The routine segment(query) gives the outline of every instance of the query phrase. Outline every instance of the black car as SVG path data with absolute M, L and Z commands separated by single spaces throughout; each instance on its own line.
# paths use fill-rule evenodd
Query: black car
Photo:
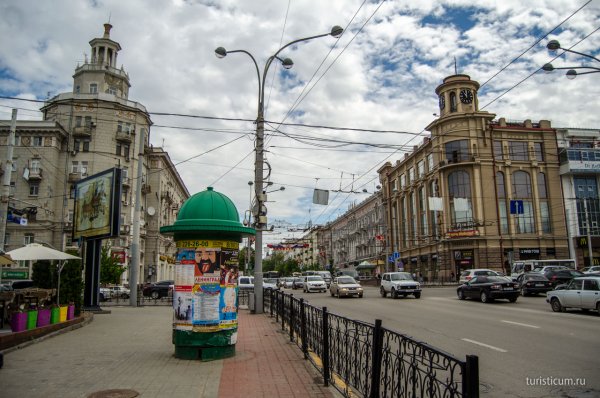
M 553 289 L 553 287 L 551 283 L 543 274 L 535 272 L 530 272 L 519 275 L 517 282 L 521 290 L 521 295 L 526 296 L 530 294 L 536 295 L 540 293 L 545 293 Z
M 519 295 L 519 284 L 508 279 L 509 278 L 498 276 L 478 276 L 463 284 L 457 288 L 457 295 L 460 300 L 467 298 L 477 299 L 484 303 L 488 303 L 496 299 L 507 299 L 511 302 L 516 302 Z
M 302 289 L 303 287 L 303 278 L 299 277 L 294 277 L 294 279 L 292 285 L 292 289 Z
M 144 297 L 150 297 L 154 299 L 158 299 L 169 296 L 172 292 L 172 289 L 174 284 L 174 280 L 166 280 L 157 282 L 144 286 L 142 293 Z
M 581 272 L 576 270 L 570 269 L 550 269 L 543 274 L 547 277 L 550 282 L 553 288 L 561 284 L 565 284 L 575 277 L 586 276 Z

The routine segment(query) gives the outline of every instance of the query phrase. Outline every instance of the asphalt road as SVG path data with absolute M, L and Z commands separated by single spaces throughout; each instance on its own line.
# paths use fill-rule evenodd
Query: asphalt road
M 500 300 L 487 304 L 469 300 L 457 300 L 455 287 L 440 287 L 425 288 L 420 300 L 410 296 L 404 299 L 381 298 L 376 287 L 365 287 L 365 298 L 337 298 L 321 293 L 304 293 L 300 290 L 286 289 L 296 297 L 304 297 L 312 306 L 327 307 L 328 311 L 350 318 L 372 323 L 377 319 L 381 319 L 384 327 L 409 335 L 460 358 L 472 353 L 479 356 L 481 395 L 485 397 L 600 397 L 600 316 L 595 312 L 572 311 L 565 313 L 553 313 L 544 296 L 520 297 L 516 303 Z

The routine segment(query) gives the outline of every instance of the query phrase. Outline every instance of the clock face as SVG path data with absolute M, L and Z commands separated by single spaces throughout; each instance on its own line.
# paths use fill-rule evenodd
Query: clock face
M 444 95 L 440 95 L 439 98 L 439 105 L 440 109 L 444 109 L 445 105 L 445 99 Z
M 462 89 L 460 92 L 460 99 L 462 103 L 468 104 L 472 103 L 473 99 L 473 94 L 471 90 L 467 89 Z

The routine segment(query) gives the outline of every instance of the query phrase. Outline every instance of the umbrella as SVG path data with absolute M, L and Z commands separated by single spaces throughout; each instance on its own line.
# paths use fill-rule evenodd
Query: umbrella
M 62 260 L 81 259 L 79 257 L 50 248 L 37 243 L 32 243 L 23 247 L 10 251 L 5 254 L 9 255 L 13 260 L 19 261 L 48 260 Z M 60 263 L 58 267 L 58 280 L 57 299 L 57 303 L 60 304 L 59 298 L 60 292 L 60 274 L 65 263 Z M 31 268 L 29 271 L 29 275 L 31 275 Z
M 9 265 L 13 263 L 14 262 L 9 255 L 4 254 L 0 254 L 0 265 Z

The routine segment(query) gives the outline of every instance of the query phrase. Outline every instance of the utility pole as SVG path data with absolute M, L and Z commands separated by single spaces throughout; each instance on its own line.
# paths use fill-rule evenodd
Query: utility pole
M 588 266 L 593 266 L 593 254 L 592 247 L 591 230 L 591 226 L 587 201 L 588 198 L 583 198 L 586 223 L 587 240 L 588 250 L 589 262 Z
M 7 155 L 4 170 L 0 208 L 0 250 L 4 251 L 4 247 L 9 204 L 10 190 L 10 186 L 13 163 L 13 154 L 15 142 L 17 114 L 17 109 L 13 109 L 9 135 L 7 145 Z M 1 270 L 0 272 L 0 282 L 1 280 Z
M 141 128 L 139 132 L 139 136 L 137 166 L 137 174 L 134 211 L 133 220 L 133 232 L 131 248 L 132 257 L 129 272 L 130 298 L 130 306 L 135 307 L 137 306 L 138 281 L 138 272 L 140 261 L 140 251 L 139 247 L 140 243 L 140 231 L 141 209 L 141 196 L 143 171 L 144 149 L 144 143 L 145 129 Z

